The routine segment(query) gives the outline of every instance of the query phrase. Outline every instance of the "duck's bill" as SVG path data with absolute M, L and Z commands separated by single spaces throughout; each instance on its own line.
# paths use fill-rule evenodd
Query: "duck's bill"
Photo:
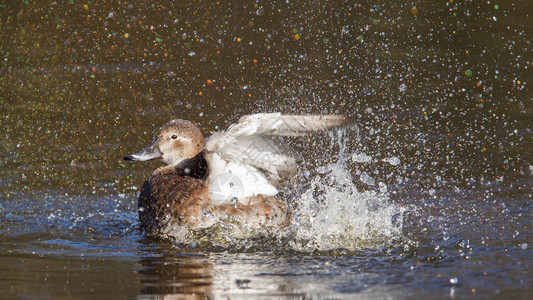
M 148 161 L 162 158 L 162 155 L 158 148 L 155 144 L 151 144 L 143 150 L 137 153 L 130 155 L 126 155 L 122 158 L 127 161 Z

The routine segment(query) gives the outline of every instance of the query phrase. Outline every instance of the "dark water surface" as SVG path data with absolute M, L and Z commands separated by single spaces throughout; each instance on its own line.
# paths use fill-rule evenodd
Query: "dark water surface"
M 530 298 L 533 293 L 533 145 L 532 136 L 533 26 L 531 1 L 453 1 L 286 1 L 282 2 L 148 1 L 140 3 L 121 1 L 15 1 L 0 3 L 0 167 L 0 293 L 2 298 L 115 298 L 171 295 L 210 298 L 374 297 L 379 298 Z M 144 237 L 138 226 L 136 201 L 139 186 L 157 164 L 125 164 L 121 156 L 139 151 L 151 141 L 154 130 L 172 118 L 190 119 L 207 135 L 227 127 L 244 114 L 276 111 L 287 113 L 345 113 L 357 119 L 360 139 L 350 141 L 347 169 L 359 191 L 385 194 L 387 204 L 402 209 L 400 235 L 367 247 L 321 251 L 298 251 L 291 247 L 262 247 L 260 242 L 228 249 L 205 244 L 195 249 Z M 308 166 L 321 166 L 338 158 L 337 153 L 324 151 L 320 144 L 335 143 L 326 136 L 295 142 Z M 339 234 L 338 227 L 323 223 L 324 234 Z M 336 194 L 326 194 L 325 202 L 337 203 Z M 372 241 L 378 238 L 371 235 L 362 238 Z

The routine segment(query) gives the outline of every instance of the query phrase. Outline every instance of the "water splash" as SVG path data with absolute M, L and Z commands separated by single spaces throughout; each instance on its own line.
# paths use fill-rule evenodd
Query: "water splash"
M 331 162 L 317 169 L 325 171 L 319 172 L 310 181 L 309 187 L 299 196 L 298 203 L 293 213 L 291 248 L 300 251 L 325 251 L 337 249 L 355 250 L 363 248 L 378 247 L 391 244 L 402 239 L 403 213 L 407 210 L 391 202 L 387 187 L 384 183 L 378 181 L 377 188 L 362 192 L 358 190 L 353 174 L 359 173 L 356 169 L 356 165 L 349 163 L 356 158 L 360 158 L 365 162 L 373 161 L 372 157 L 363 153 L 357 153 L 353 141 L 359 142 L 359 130 L 355 127 L 355 131 L 339 130 L 330 132 L 330 150 L 338 153 L 336 162 Z M 365 181 L 361 176 L 358 180 Z
M 336 153 L 336 161 L 321 166 L 309 161 L 316 161 L 309 158 L 308 167 L 312 170 L 303 184 L 293 189 L 300 191 L 287 193 L 286 198 L 293 205 L 291 225 L 287 228 L 269 228 L 253 229 L 229 217 L 206 229 L 194 229 L 178 228 L 173 236 L 179 243 L 188 247 L 198 247 L 211 246 L 229 249 L 265 249 L 273 246 L 282 247 L 292 250 L 309 252 L 341 249 L 350 250 L 380 247 L 402 241 L 403 213 L 407 210 L 391 202 L 386 184 L 376 180 L 371 190 L 358 191 L 357 182 L 352 175 L 358 173 L 355 165 L 350 163 L 354 157 L 365 157 L 365 162 L 374 160 L 371 156 L 351 153 L 349 145 L 354 146 L 348 141 L 357 139 L 343 129 L 330 134 L 331 140 L 328 144 L 330 148 L 328 153 Z M 365 184 L 363 176 L 357 179 Z M 393 166 L 396 161 L 391 159 Z
M 325 251 L 335 249 L 342 249 L 353 250 L 365 247 L 377 247 L 391 243 L 400 238 L 402 227 L 401 217 L 403 210 L 390 202 L 387 190 L 384 184 L 380 184 L 380 192 L 370 191 L 361 192 L 357 190 L 352 177 L 345 164 L 341 162 L 327 164 L 331 172 L 324 178 L 317 177 L 312 180 L 311 188 L 303 193 L 293 218 L 294 238 L 290 244 L 293 249 L 304 251 Z

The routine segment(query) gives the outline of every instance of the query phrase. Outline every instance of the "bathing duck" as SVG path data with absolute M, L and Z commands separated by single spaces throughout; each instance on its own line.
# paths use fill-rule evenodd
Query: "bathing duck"
M 159 132 L 151 144 L 138 153 L 124 156 L 124 160 L 133 161 L 159 160 L 166 164 L 153 172 L 142 186 L 138 201 L 138 211 L 141 227 L 151 234 L 175 236 L 178 228 L 198 229 L 209 227 L 224 219 L 230 219 L 254 228 L 282 227 L 289 224 L 290 213 L 286 204 L 278 196 L 278 192 L 286 178 L 294 175 L 295 159 L 281 151 L 269 137 L 276 136 L 300 136 L 312 133 L 350 125 L 354 122 L 350 118 L 340 115 L 282 115 L 278 113 L 260 113 L 241 117 L 238 123 L 231 125 L 226 131 L 215 133 L 206 141 L 198 128 L 191 122 L 179 119 L 172 120 L 160 128 Z

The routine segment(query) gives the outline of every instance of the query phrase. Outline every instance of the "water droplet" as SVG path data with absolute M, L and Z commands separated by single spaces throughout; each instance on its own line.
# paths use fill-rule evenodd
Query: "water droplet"
M 373 186 L 374 184 L 375 186 L 375 180 L 365 172 L 361 174 L 360 177 L 361 182 L 365 183 L 365 184 Z
M 399 87 L 399 91 L 401 92 L 405 92 L 407 89 L 407 87 L 405 83 L 402 83 Z
M 397 157 L 389 157 L 391 158 L 387 158 L 383 159 L 383 161 L 389 163 L 391 165 L 395 166 L 399 164 L 400 164 L 400 159 Z
M 372 161 L 372 157 L 367 155 L 364 153 L 357 153 L 359 154 L 355 154 L 352 156 L 352 160 L 355 162 L 362 163 L 371 163 Z

